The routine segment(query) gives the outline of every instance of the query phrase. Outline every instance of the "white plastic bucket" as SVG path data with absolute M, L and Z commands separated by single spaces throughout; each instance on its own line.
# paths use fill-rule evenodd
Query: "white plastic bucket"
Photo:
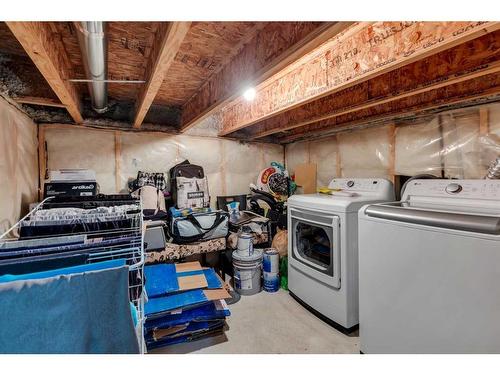
M 239 255 L 246 256 L 250 256 L 252 255 L 254 251 L 253 246 L 253 234 L 249 233 L 242 232 L 238 234 L 237 248 Z
M 232 258 L 233 256 L 234 286 L 234 290 L 241 295 L 252 295 L 261 292 L 262 262 L 262 250 L 255 249 L 252 255 L 248 256 L 243 255 L 237 251 L 233 251 Z

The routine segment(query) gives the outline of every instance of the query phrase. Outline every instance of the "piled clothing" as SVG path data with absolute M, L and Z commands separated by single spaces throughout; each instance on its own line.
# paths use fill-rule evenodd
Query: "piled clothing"
M 180 264 L 159 264 L 145 267 L 146 291 L 149 299 L 145 306 L 146 321 L 144 326 L 146 344 L 148 349 L 156 348 L 183 342 L 192 341 L 204 337 L 222 333 L 225 325 L 225 319 L 230 313 L 224 300 L 231 297 L 223 287 L 223 283 L 212 268 L 202 268 L 198 261 Z

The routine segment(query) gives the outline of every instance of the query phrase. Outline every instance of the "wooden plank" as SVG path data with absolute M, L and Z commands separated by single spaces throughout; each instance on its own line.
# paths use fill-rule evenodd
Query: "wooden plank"
M 468 105 L 486 98 L 500 96 L 500 74 L 496 73 L 484 77 L 478 78 L 442 89 L 435 90 L 412 97 L 403 99 L 393 103 L 389 106 L 380 106 L 360 111 L 306 126 L 287 132 L 285 136 L 280 138 L 280 143 L 289 143 L 313 137 L 326 136 L 342 131 L 373 126 L 398 119 L 408 119 L 429 111 L 452 106 Z
M 205 83 L 195 95 L 190 98 L 183 108 L 181 132 L 185 131 L 220 109 L 231 100 L 240 95 L 245 85 L 255 85 L 275 74 L 297 59 L 316 48 L 352 24 L 352 22 L 329 22 L 325 23 L 313 22 L 270 22 L 250 41 L 245 45 L 241 52 Z
M 342 177 L 341 155 L 340 152 L 340 138 L 337 134 L 337 136 L 335 136 L 337 148 L 336 161 L 336 177 Z
M 47 172 L 46 154 L 47 155 L 45 136 L 45 126 L 38 126 L 38 156 L 39 178 L 39 189 L 38 196 L 40 202 L 43 198 L 44 184 Z
M 80 107 L 80 99 L 79 94 L 75 85 L 67 80 L 74 77 L 73 70 L 70 61 L 60 40 L 54 35 L 50 23 L 46 22 L 5 22 L 48 83 L 54 92 L 76 123 L 83 123 Z
M 487 135 L 489 132 L 489 111 L 487 107 L 481 107 L 479 111 L 479 121 L 480 119 L 479 127 L 479 131 L 480 135 Z
M 224 127 L 219 135 L 225 135 L 280 113 L 373 78 L 380 75 L 486 34 L 500 29 L 500 22 L 378 22 L 372 23 L 360 22 L 350 27 L 311 53 L 306 55 L 282 71 L 258 86 L 255 101 L 246 101 L 240 97 L 228 104 L 222 112 Z
M 393 184 L 395 184 L 395 165 L 396 157 L 395 153 L 396 149 L 396 143 L 395 145 L 396 139 L 396 129 L 395 124 L 391 124 L 387 127 L 389 142 L 389 148 L 388 169 L 388 173 L 389 177 Z
M 121 135 L 119 131 L 114 131 L 115 151 L 115 185 L 116 193 L 120 193 L 121 175 Z
M 251 127 L 251 131 L 255 134 L 251 139 L 263 137 L 279 132 L 292 129 L 340 115 L 398 100 L 402 98 L 418 94 L 496 72 L 500 69 L 500 31 L 495 32 L 406 66 L 374 78 L 368 81 L 267 119 Z
M 66 105 L 63 104 L 59 101 L 54 99 L 48 98 L 35 97 L 29 96 L 25 96 L 27 97 L 15 97 L 14 99 L 17 103 L 22 104 L 29 104 L 36 105 L 53 107 L 66 108 Z
M 137 101 L 135 119 L 134 117 L 133 128 L 140 128 L 141 125 L 173 61 L 190 27 L 191 22 L 172 22 L 170 23 L 163 23 L 159 24 L 155 37 L 146 68 L 145 77 L 146 83 L 139 92 Z

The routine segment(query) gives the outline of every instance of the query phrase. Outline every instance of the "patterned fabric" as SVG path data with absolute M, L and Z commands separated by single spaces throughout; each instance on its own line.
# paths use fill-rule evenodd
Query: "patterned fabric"
M 146 264 L 151 264 L 160 263 L 168 261 L 178 260 L 192 255 L 225 250 L 226 248 L 226 238 L 219 238 L 197 243 L 186 244 L 178 245 L 180 244 L 167 243 L 165 249 L 160 251 L 154 251 L 146 253 Z
M 153 186 L 162 191 L 166 189 L 166 183 L 165 178 L 163 173 L 147 172 L 139 171 L 137 177 L 137 187 L 148 186 L 148 185 Z

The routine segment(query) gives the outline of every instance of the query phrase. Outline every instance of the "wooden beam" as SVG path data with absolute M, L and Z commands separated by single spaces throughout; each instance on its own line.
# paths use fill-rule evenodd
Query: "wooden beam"
M 287 132 L 285 136 L 280 138 L 280 143 L 289 143 L 313 137 L 332 135 L 342 131 L 373 126 L 388 122 L 407 120 L 432 111 L 441 110 L 451 107 L 457 107 L 465 105 L 470 105 L 487 98 L 500 96 L 500 72 L 441 89 L 431 91 L 413 97 L 402 99 L 389 105 L 383 105 L 349 114 L 312 124 Z
M 115 190 L 116 194 L 119 194 L 121 189 L 120 190 L 121 182 L 121 155 L 122 151 L 121 142 L 121 134 L 119 131 L 115 131 L 114 134 L 115 149 L 114 147 L 115 155 L 114 153 L 115 161 Z
M 19 104 L 27 104 L 45 106 L 53 107 L 66 108 L 66 105 L 62 104 L 62 103 L 55 99 L 28 96 L 24 97 L 15 97 L 14 100 Z
M 204 119 L 220 109 L 231 100 L 239 96 L 246 86 L 256 85 L 275 74 L 296 60 L 319 46 L 354 23 L 351 22 L 270 22 L 248 43 L 244 47 L 234 58 L 219 71 L 215 73 L 183 107 L 180 132 L 184 132 Z
M 342 177 L 342 167 L 341 163 L 340 144 L 340 138 L 337 134 L 335 137 L 337 149 L 336 160 L 336 177 Z
M 482 107 L 479 111 L 479 119 L 480 123 L 479 124 L 479 134 L 482 135 L 487 135 L 489 132 L 489 109 L 486 107 Z
M 393 184 L 395 184 L 395 173 L 396 151 L 396 128 L 395 124 L 390 124 L 387 128 L 388 133 L 389 145 L 388 171 L 388 175 Z
M 495 32 L 398 69 L 376 77 L 371 80 L 330 95 L 265 120 L 249 128 L 254 135 L 251 139 L 263 137 L 276 133 L 296 128 L 344 114 L 379 105 L 392 102 L 403 98 L 444 87 L 478 77 L 497 72 L 500 68 L 500 31 Z
M 238 98 L 227 105 L 222 112 L 223 128 L 219 135 L 225 135 L 275 115 L 370 79 L 491 32 L 500 29 L 500 22 L 380 22 L 370 23 L 363 22 L 355 24 L 331 39 L 313 52 L 306 55 L 258 86 L 255 99 L 251 102 Z
M 39 186 L 38 197 L 40 202 L 43 198 L 44 186 L 45 179 L 47 178 L 47 146 L 45 138 L 45 128 L 42 126 L 38 126 L 38 165 L 39 169 L 38 173 L 39 179 Z
M 170 67 L 191 25 L 191 22 L 162 22 L 158 27 L 146 67 L 145 73 L 145 77 L 146 82 L 139 92 L 136 107 L 136 112 L 133 124 L 133 128 L 140 128 L 141 125 Z
M 67 79 L 74 78 L 72 66 L 61 41 L 54 33 L 49 22 L 6 22 L 7 25 L 50 86 L 54 92 L 76 123 L 82 123 L 83 119 L 81 114 L 80 103 L 80 98 L 77 88 Z
M 402 93 L 394 93 L 387 96 L 387 97 L 369 100 L 361 105 L 353 106 L 337 111 L 330 112 L 328 115 L 320 116 L 313 116 L 310 120 L 288 125 L 283 127 L 257 133 L 249 139 L 254 139 L 270 135 L 278 132 L 295 129 L 310 124 L 330 119 L 335 117 L 386 104 L 402 99 L 445 87 L 470 80 L 470 79 L 482 77 L 491 74 L 500 72 L 500 61 L 495 63 L 486 65 L 479 69 L 471 72 L 457 75 L 451 75 L 436 83 L 432 84 L 422 84 L 419 88 Z

